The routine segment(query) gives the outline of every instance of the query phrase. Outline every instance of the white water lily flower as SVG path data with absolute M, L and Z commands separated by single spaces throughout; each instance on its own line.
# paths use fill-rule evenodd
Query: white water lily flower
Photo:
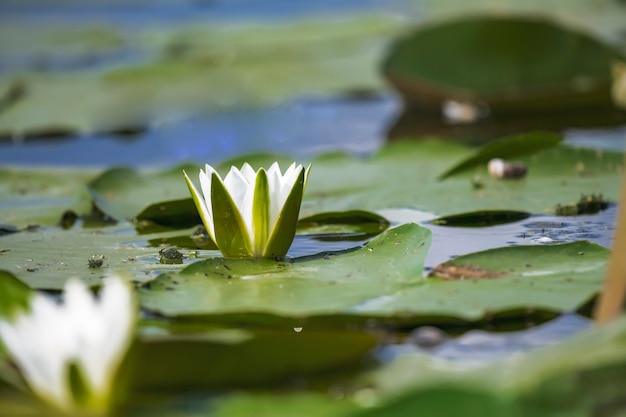
M 223 180 L 213 167 L 206 165 L 205 171 L 200 171 L 199 177 L 203 195 L 200 194 L 185 172 L 184 175 L 196 206 L 211 238 L 223 254 L 228 257 L 280 257 L 286 254 L 294 238 L 303 193 L 307 182 L 310 169 L 292 163 L 283 175 L 276 161 L 267 171 L 262 168 L 255 172 L 249 164 L 245 163 L 240 170 L 233 166 Z
M 70 279 L 65 286 L 64 302 L 60 304 L 48 297 L 38 293 L 33 295 L 30 301 L 30 312 L 20 312 L 11 322 L 0 320 L 0 337 L 30 388 L 39 396 L 63 410 L 71 412 L 78 409 L 102 412 L 108 408 L 114 376 L 131 342 L 135 320 L 135 306 L 131 288 L 121 277 L 106 278 L 97 300 L 81 280 Z M 76 369 L 80 378 L 80 393 L 76 391 Z

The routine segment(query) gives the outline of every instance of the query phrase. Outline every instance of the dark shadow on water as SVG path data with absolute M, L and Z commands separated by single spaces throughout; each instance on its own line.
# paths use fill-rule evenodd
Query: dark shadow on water
M 608 107 L 575 112 L 569 111 L 552 111 L 508 114 L 504 115 L 490 115 L 484 118 L 480 118 L 473 122 L 463 123 L 452 123 L 446 120 L 441 113 L 434 113 L 415 108 L 405 108 L 389 127 L 387 133 L 387 140 L 392 141 L 401 139 L 430 136 L 443 137 L 460 140 L 470 143 L 481 144 L 506 135 L 537 130 L 549 130 L 561 132 L 570 129 L 581 129 L 608 128 L 626 125 L 626 113 L 613 107 Z

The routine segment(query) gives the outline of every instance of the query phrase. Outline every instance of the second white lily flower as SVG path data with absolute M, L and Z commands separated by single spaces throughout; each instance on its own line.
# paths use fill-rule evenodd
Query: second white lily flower
M 104 285 L 97 300 L 81 281 L 72 279 L 66 283 L 64 303 L 60 304 L 44 295 L 36 293 L 31 296 L 29 312 L 20 312 L 12 321 L 0 320 L 0 337 L 32 391 L 50 403 L 67 412 L 105 413 L 110 405 L 115 375 L 131 342 L 135 320 L 135 307 L 131 287 L 120 277 L 111 277 L 104 280 Z M 80 379 L 80 389 L 76 389 L 73 383 Z
M 201 170 L 199 176 L 202 191 L 201 195 L 185 172 L 184 175 L 196 206 L 211 238 L 225 257 L 280 257 L 286 254 L 294 238 L 303 194 L 307 182 L 310 168 L 292 163 L 283 175 L 276 161 L 267 171 L 262 168 L 255 172 L 246 162 L 240 170 L 233 166 L 223 180 L 213 167 L 206 165 L 205 172 Z

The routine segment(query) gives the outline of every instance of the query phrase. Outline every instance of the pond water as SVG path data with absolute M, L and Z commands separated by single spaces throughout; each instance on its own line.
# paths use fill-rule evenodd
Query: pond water
M 114 165 L 127 165 L 144 168 L 170 166 L 184 161 L 215 163 L 244 153 L 259 152 L 278 152 L 288 154 L 303 162 L 318 154 L 333 151 L 343 151 L 362 156 L 371 155 L 384 144 L 386 132 L 401 108 L 400 100 L 391 92 L 363 97 L 303 97 L 280 105 L 254 109 L 242 109 L 162 123 L 132 137 L 107 135 L 0 142 L 0 166 L 108 167 Z M 390 210 L 381 213 L 395 224 L 407 221 L 415 221 L 433 230 L 433 243 L 426 261 L 426 272 L 445 260 L 471 252 L 510 245 L 535 245 L 590 240 L 606 247 L 612 246 L 616 207 L 612 206 L 599 214 L 573 217 L 535 216 L 528 219 L 503 225 L 481 228 L 464 228 L 430 225 L 431 214 L 405 210 Z M 74 6 L 65 10 L 31 8 L 18 1 L 8 1 L 0 4 L 0 13 L 13 14 L 25 19 L 63 19 L 70 15 L 102 18 L 124 26 L 143 20 L 147 22 L 166 21 L 170 23 L 208 15 L 219 19 L 232 17 L 287 18 L 313 11 L 319 12 L 343 10 L 389 8 L 391 4 L 374 1 L 347 1 L 340 6 L 334 1 L 302 2 L 274 0 L 261 7 L 257 2 L 240 0 L 229 2 L 193 2 L 193 7 L 159 7 L 148 13 L 142 8 L 121 11 L 111 6 L 88 7 Z M 472 330 L 456 338 L 446 338 L 434 348 L 420 348 L 400 335 L 397 342 L 380 349 L 377 354 L 378 358 L 385 361 L 399 354 L 420 350 L 445 359 L 463 359 L 469 363 L 489 361 L 519 352 L 556 343 L 589 326 L 590 320 L 572 313 L 528 330 L 506 333 Z M 573 130 L 566 133 L 568 142 L 573 145 L 605 149 L 624 150 L 625 127 L 602 130 Z M 298 237 L 288 255 L 294 257 L 311 255 L 319 252 L 343 250 L 365 242 L 327 241 Z M 406 2 L 396 1 L 392 5 L 398 9 L 406 6 Z

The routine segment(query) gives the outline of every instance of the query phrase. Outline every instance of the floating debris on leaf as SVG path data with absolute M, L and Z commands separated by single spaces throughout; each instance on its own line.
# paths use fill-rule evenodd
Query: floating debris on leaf
M 565 205 L 557 204 L 554 210 L 556 215 L 561 216 L 573 216 L 587 214 L 595 214 L 605 210 L 609 207 L 610 202 L 603 197 L 602 194 L 595 194 L 585 195 L 583 194 L 579 200 L 579 201 Z
M 78 218 L 78 214 L 72 210 L 66 210 L 61 216 L 61 217 L 59 221 L 59 225 L 62 229 L 66 230 L 69 229 L 74 226 L 75 223 Z
M 103 266 L 103 262 L 106 256 L 102 255 L 92 255 L 88 260 L 88 267 L 91 268 L 100 268 Z
M 171 247 L 167 247 L 159 250 L 160 259 L 159 263 L 164 264 L 183 264 L 183 254 L 175 248 Z
M 461 265 L 463 266 L 439 264 L 430 272 L 429 277 L 435 276 L 447 280 L 481 279 L 487 279 L 498 278 L 506 275 L 506 273 L 484 269 L 474 265 Z
M 421 348 L 428 349 L 433 348 L 440 345 L 446 341 L 447 337 L 446 333 L 442 330 L 436 327 L 432 326 L 421 326 L 411 331 L 409 337 L 409 341 L 413 344 Z
M 546 236 L 544 236 L 534 239 L 532 239 L 531 242 L 538 244 L 552 244 L 559 243 L 559 241 Z
M 526 176 L 528 171 L 526 165 L 522 163 L 516 162 L 508 162 L 498 158 L 493 158 L 488 163 L 488 170 L 490 175 L 496 178 L 509 179 L 520 179 Z
M 471 184 L 473 189 L 478 190 L 482 189 L 486 186 L 485 185 L 480 175 L 474 175 L 471 180 Z

